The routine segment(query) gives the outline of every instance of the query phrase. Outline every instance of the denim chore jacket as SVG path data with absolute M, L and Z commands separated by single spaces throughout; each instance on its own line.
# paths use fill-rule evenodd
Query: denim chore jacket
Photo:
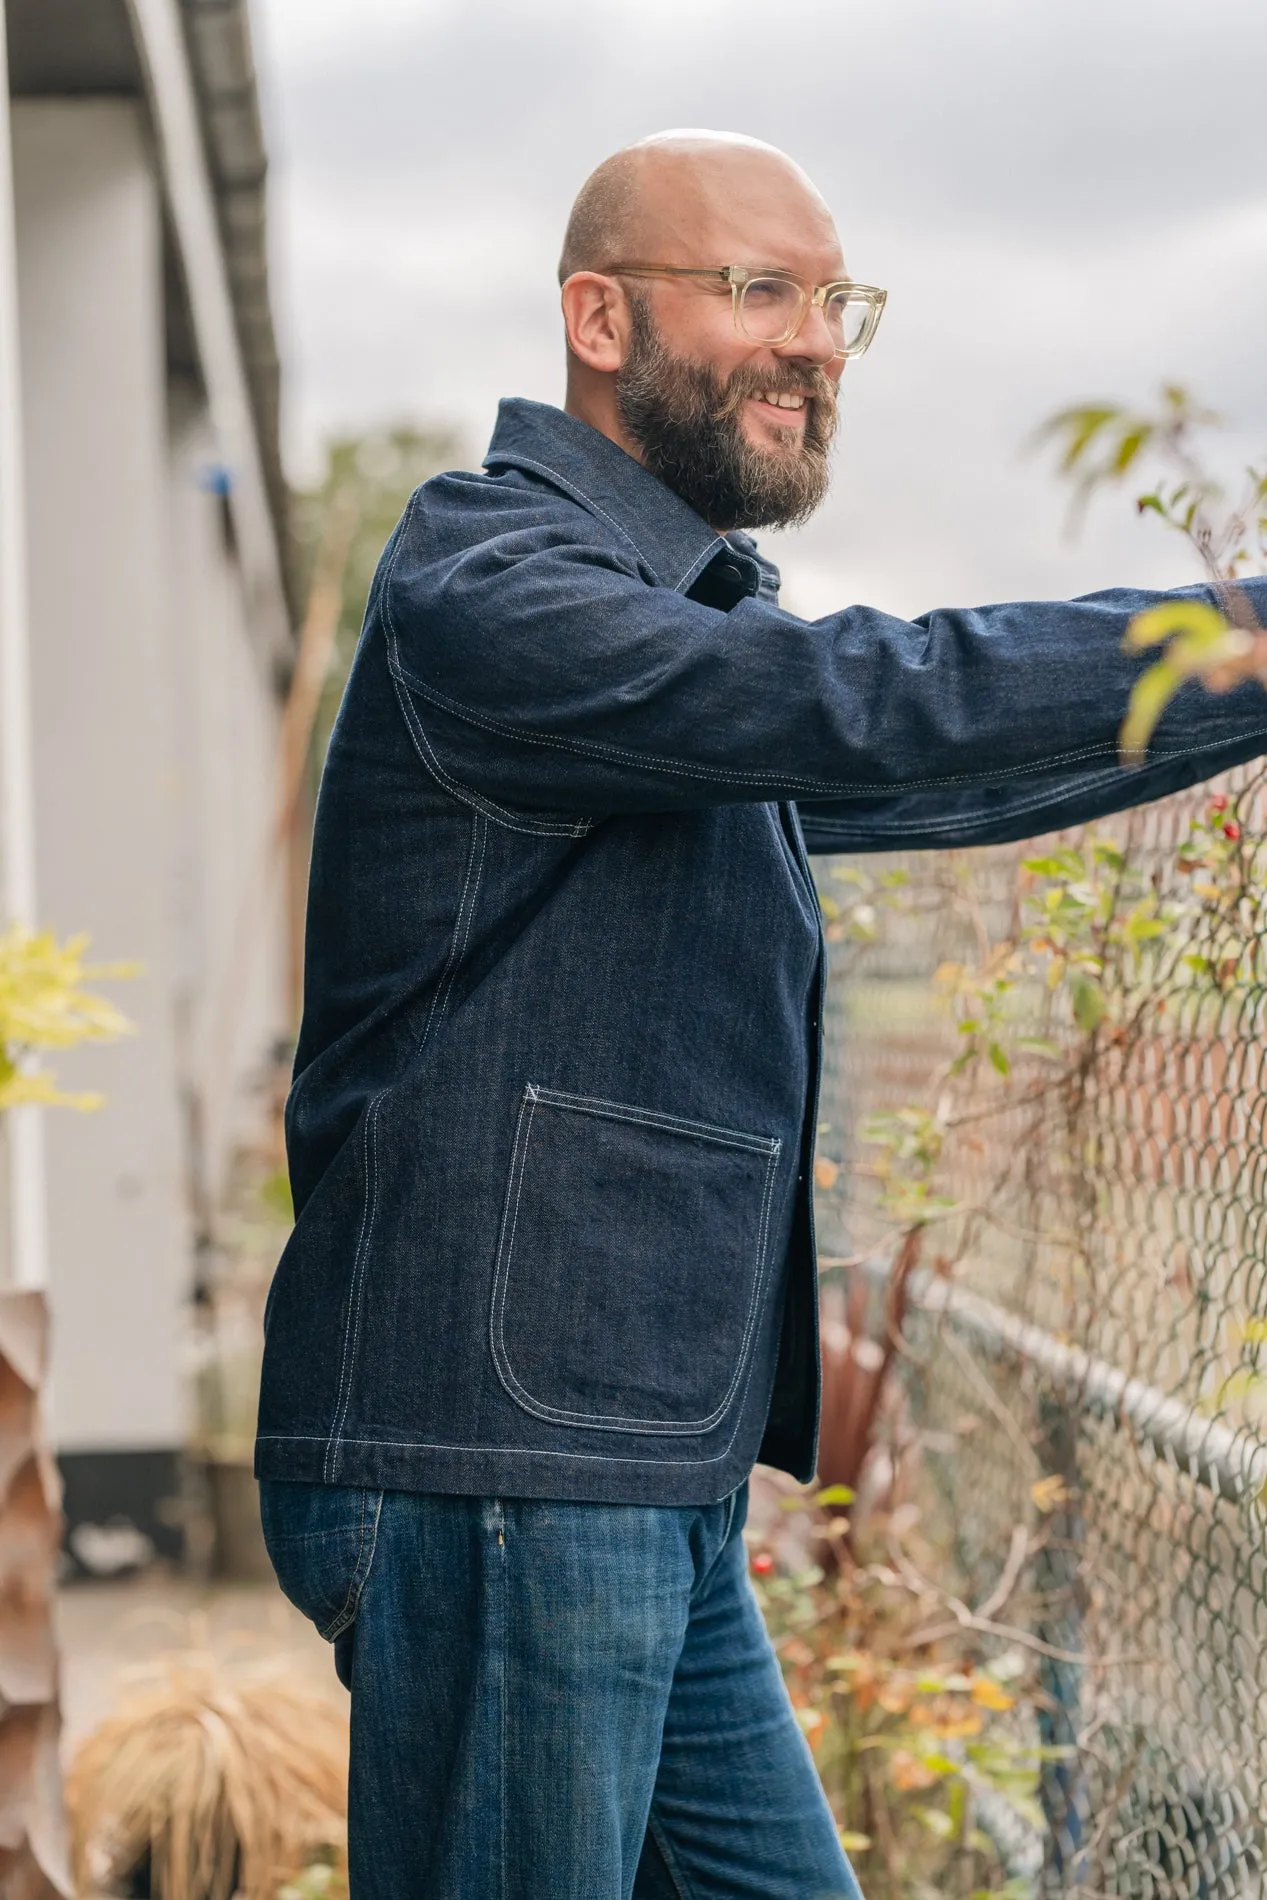
M 997 606 L 903 621 L 857 606 L 808 624 L 777 607 L 777 576 L 745 536 L 719 537 L 688 506 L 602 435 L 553 407 L 504 403 L 483 472 L 440 475 L 416 491 L 381 560 L 321 784 L 311 876 L 304 1018 L 286 1124 L 297 1222 L 270 1291 L 257 1460 L 261 1476 L 386 1488 L 660 1504 L 711 1502 L 735 1488 L 758 1457 L 807 1480 L 815 1471 L 818 1375 L 811 1178 L 823 973 L 819 915 L 806 852 L 1010 840 L 1188 785 L 1267 746 L 1267 701 L 1255 686 L 1218 700 L 1186 687 L 1165 718 L 1147 768 L 1127 773 L 1116 764 L 1116 733 L 1139 661 L 1121 653 L 1124 624 L 1150 597 L 1120 590 L 1069 603 Z

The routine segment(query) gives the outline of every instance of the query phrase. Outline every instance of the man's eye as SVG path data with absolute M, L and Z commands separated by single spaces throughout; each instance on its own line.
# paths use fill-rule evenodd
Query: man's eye
M 799 294 L 794 286 L 782 280 L 757 278 L 750 280 L 747 286 L 747 301 L 761 308 L 792 306 L 798 301 Z

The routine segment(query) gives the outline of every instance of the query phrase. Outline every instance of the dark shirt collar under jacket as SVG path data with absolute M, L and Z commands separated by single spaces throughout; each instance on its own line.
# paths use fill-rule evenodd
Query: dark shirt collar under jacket
M 732 572 L 734 600 L 759 593 L 769 598 L 777 597 L 778 571 L 758 554 L 750 538 L 739 533 L 723 538 L 682 499 L 611 440 L 585 422 L 551 405 L 519 398 L 502 400 L 484 467 L 493 473 L 505 468 L 522 469 L 548 481 L 613 526 L 660 585 L 687 594 L 718 556 Z

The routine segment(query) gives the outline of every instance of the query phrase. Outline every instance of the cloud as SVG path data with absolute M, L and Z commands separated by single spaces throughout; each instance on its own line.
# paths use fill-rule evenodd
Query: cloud
M 1245 451 L 1267 434 L 1267 212 L 1261 75 L 1267 68 L 1267 9 L 1254 0 L 955 0 L 808 0 L 786 17 L 764 0 L 484 0 L 478 9 L 445 0 L 259 0 L 258 17 L 275 166 L 274 226 L 289 358 L 289 441 L 301 461 L 325 430 L 406 412 L 456 420 L 477 450 L 503 391 L 559 399 L 562 369 L 553 270 L 568 203 L 588 168 L 621 143 L 672 123 L 728 125 L 773 140 L 801 159 L 837 210 L 852 268 L 891 291 L 875 350 L 846 374 L 846 420 L 837 491 L 820 518 L 797 537 L 777 537 L 807 600 L 863 580 L 879 603 L 913 609 L 943 598 L 1076 589 L 1118 578 L 1184 578 L 1183 558 L 1121 514 L 1096 515 L 1081 543 L 1066 545 L 1049 470 L 1021 445 L 1052 407 L 1096 392 L 1142 397 L 1163 377 L 1184 378 L 1245 423 Z

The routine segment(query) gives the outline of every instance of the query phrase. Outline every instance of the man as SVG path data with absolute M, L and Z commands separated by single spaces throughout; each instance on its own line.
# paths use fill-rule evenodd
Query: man
M 841 368 L 871 340 L 884 294 L 849 282 L 828 209 L 791 161 L 750 139 L 668 134 L 616 155 L 581 190 L 560 269 L 568 351 L 567 409 L 505 403 L 482 474 L 445 474 L 418 490 L 383 555 L 324 774 L 312 867 L 305 1015 L 287 1121 L 297 1224 L 271 1293 L 258 1452 L 267 1540 L 283 1586 L 331 1639 L 352 1699 L 350 1854 L 354 1900 L 733 1900 L 857 1894 L 749 1591 L 741 1537 L 746 1478 L 757 1457 L 808 1481 L 816 1464 L 817 1366 L 811 1172 L 823 964 L 809 851 L 1012 838 L 1170 791 L 1263 749 L 1267 718 L 1255 686 L 1216 701 L 1189 687 L 1164 722 L 1149 766 L 1130 775 L 1115 764 L 1116 734 L 1137 665 L 1120 648 L 1138 593 L 901 621 L 856 607 L 807 625 L 777 607 L 777 576 L 742 531 L 804 518 L 823 495 Z

